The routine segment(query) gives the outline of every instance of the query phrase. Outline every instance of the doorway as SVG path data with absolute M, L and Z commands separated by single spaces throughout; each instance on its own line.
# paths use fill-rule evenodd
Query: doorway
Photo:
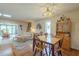
M 51 21 L 46 21 L 45 26 L 45 31 L 48 35 L 47 36 L 47 41 L 50 42 L 51 42 Z

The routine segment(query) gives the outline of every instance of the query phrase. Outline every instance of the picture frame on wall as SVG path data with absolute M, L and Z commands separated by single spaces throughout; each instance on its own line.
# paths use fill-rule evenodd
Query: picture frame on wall
M 42 29 L 42 27 L 40 23 L 38 23 L 36 27 L 36 29 L 40 29 L 38 30 Z
M 27 28 L 26 32 L 30 32 L 31 30 L 31 26 L 32 28 L 31 22 L 28 22 Z

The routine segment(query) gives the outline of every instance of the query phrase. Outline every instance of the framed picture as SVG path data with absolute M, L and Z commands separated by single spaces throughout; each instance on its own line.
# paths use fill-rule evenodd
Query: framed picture
M 28 32 L 32 31 L 31 30 L 31 22 L 28 22 L 27 31 Z
M 36 29 L 40 29 L 38 30 L 42 29 L 41 24 L 39 22 L 36 27 Z

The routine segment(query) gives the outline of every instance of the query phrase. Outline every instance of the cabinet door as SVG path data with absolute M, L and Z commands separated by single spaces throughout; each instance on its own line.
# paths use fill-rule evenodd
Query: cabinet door
M 60 22 L 58 22 L 57 25 L 57 31 L 61 32 L 62 30 L 63 32 L 63 24 Z
M 62 48 L 67 49 L 69 50 L 70 48 L 71 42 L 70 41 L 70 37 L 65 36 L 63 40 L 62 47 Z

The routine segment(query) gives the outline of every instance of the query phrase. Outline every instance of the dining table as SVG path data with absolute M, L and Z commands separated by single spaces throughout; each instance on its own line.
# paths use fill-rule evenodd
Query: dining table
M 34 38 L 33 41 L 33 49 L 34 55 L 38 55 L 36 53 L 39 51 L 36 52 L 35 46 L 36 47 L 40 48 L 40 52 L 41 50 L 40 55 L 42 56 L 46 55 L 47 56 L 56 56 L 54 55 L 58 56 L 59 54 L 58 49 L 62 48 L 61 47 L 61 40 L 63 40 L 59 37 L 52 37 L 47 39 L 46 37 L 42 36 L 38 36 Z M 45 50 L 44 54 L 43 55 L 44 48 Z M 39 45 L 39 43 L 40 43 L 40 44 Z M 42 46 L 43 46 L 43 47 L 42 48 Z

